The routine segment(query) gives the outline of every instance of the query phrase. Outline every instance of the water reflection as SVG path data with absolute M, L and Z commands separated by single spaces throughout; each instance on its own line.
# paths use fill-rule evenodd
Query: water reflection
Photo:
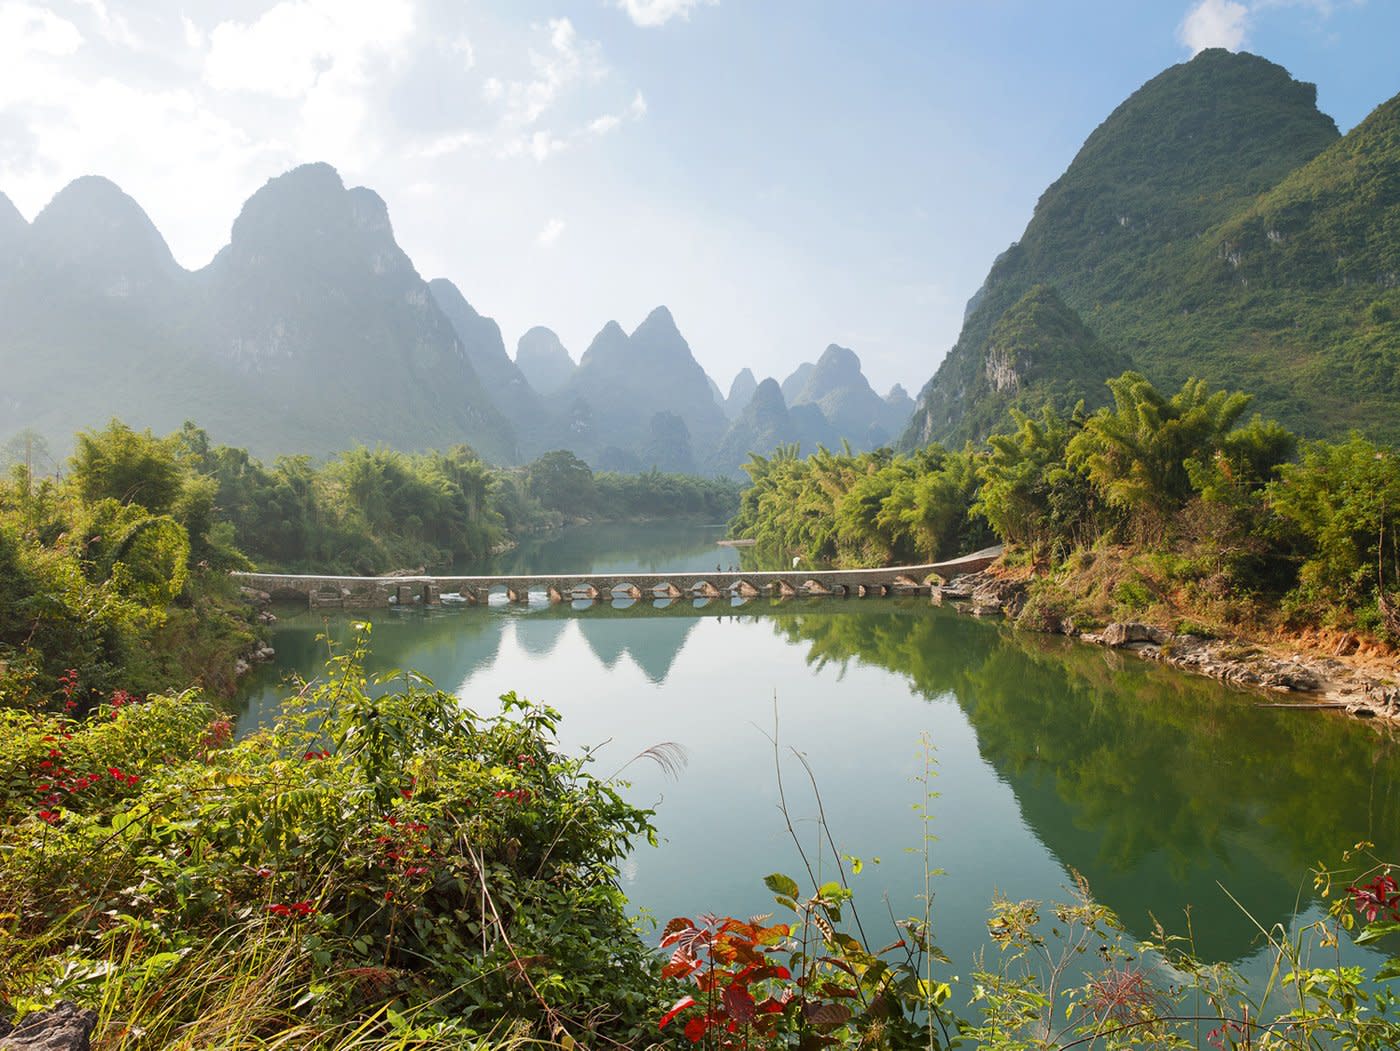
M 1288 923 L 1299 904 L 1299 880 L 1311 865 L 1364 838 L 1374 841 L 1383 857 L 1400 857 L 1400 756 L 1393 736 L 1331 715 L 1259 709 L 1252 698 L 1115 653 L 1056 639 L 988 629 L 977 622 L 886 613 L 846 617 L 774 614 L 777 630 L 806 647 L 812 663 L 863 661 L 904 673 L 924 697 L 952 696 L 975 729 L 980 754 L 1014 790 L 1023 817 L 1038 839 L 1068 866 L 1085 873 L 1099 898 L 1113 908 L 1139 938 L 1151 933 L 1153 902 L 1196 903 L 1195 937 L 1201 953 L 1215 959 L 1237 958 L 1256 934 L 1252 921 L 1238 908 L 1201 909 L 1228 888 L 1261 924 Z
M 710 909 L 746 915 L 771 906 L 758 881 L 765 872 L 796 867 L 775 803 L 772 751 L 757 726 L 772 727 L 773 696 L 780 695 L 784 740 L 806 753 L 819 774 L 833 826 L 848 852 L 886 859 L 862 877 L 869 899 L 889 894 L 896 915 L 912 912 L 918 866 L 903 851 L 921 835 L 907 808 L 915 800 L 919 733 L 928 731 L 939 748 L 938 863 L 951 874 L 938 888 L 941 937 L 956 959 L 965 959 L 983 938 L 982 918 L 994 887 L 1014 896 L 1056 897 L 1076 869 L 1139 938 L 1150 934 L 1154 913 L 1172 930 L 1184 929 L 1183 907 L 1191 902 L 1198 950 L 1211 959 L 1241 959 L 1258 946 L 1254 925 L 1220 888 L 1227 887 L 1261 924 L 1287 923 L 1311 903 L 1307 867 L 1366 837 L 1386 856 L 1400 856 L 1400 760 L 1394 740 L 1370 727 L 1326 715 L 1258 709 L 1250 696 L 1100 649 L 1018 633 L 906 600 L 801 600 L 787 604 L 765 599 L 743 605 L 545 606 L 394 613 L 375 622 L 373 669 L 415 668 L 476 706 L 510 688 L 563 709 L 567 748 L 611 739 L 619 762 L 659 740 L 679 740 L 692 751 L 691 767 L 677 785 L 644 767 L 629 770 L 638 802 L 656 804 L 665 846 L 637 854 L 627 892 L 661 917 Z M 315 673 L 326 653 L 316 634 L 348 635 L 348 620 L 302 615 L 277 626 L 278 664 L 251 693 L 242 730 L 269 716 L 277 670 Z

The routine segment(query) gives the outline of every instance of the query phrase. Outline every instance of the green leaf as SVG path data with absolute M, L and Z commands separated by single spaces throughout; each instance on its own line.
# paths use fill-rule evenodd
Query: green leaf
M 789 876 L 779 873 L 774 873 L 764 878 L 765 886 L 772 892 L 790 899 L 794 899 L 799 895 L 800 889 L 797 883 Z
M 1373 977 L 1377 981 L 1386 981 L 1393 980 L 1400 977 L 1400 957 L 1393 957 L 1383 964 Z
M 1356 939 L 1358 945 L 1374 942 L 1390 934 L 1400 932 L 1400 923 L 1393 920 L 1368 924 Z

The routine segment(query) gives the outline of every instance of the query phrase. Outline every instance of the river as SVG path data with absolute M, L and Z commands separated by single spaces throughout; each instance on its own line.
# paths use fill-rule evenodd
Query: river
M 946 873 L 933 879 L 935 938 L 964 976 L 985 937 L 991 896 L 1065 900 L 1077 871 L 1136 939 L 1151 936 L 1154 917 L 1176 934 L 1191 930 L 1198 954 L 1260 972 L 1264 953 L 1257 925 L 1295 930 L 1321 916 L 1308 868 L 1367 838 L 1384 858 L 1400 858 L 1400 745 L 1383 731 L 1330 714 L 1259 708 L 1258 696 L 1069 640 L 1027 634 L 930 606 L 927 599 L 759 599 L 737 607 L 727 600 L 654 607 L 507 606 L 382 612 L 375 615 L 371 669 L 413 668 L 481 712 L 508 690 L 561 709 L 564 748 L 595 747 L 600 776 L 622 768 L 631 801 L 655 808 L 660 847 L 641 844 L 623 867 L 623 887 L 636 906 L 658 920 L 709 912 L 744 916 L 774 911 L 762 877 L 777 870 L 809 882 L 778 807 L 774 733 L 791 817 L 821 879 L 834 877 L 832 855 L 823 849 L 811 785 L 793 753 L 801 752 L 814 774 L 839 852 L 864 862 L 852 881 L 866 924 L 887 933 L 890 919 L 920 912 L 925 828 L 915 807 L 924 801 L 925 739 L 933 754 L 930 863 Z M 715 545 L 717 526 L 584 527 L 524 545 L 481 572 L 705 569 L 739 563 L 738 553 Z M 348 638 L 352 618 L 283 610 L 271 638 L 279 656 L 247 684 L 239 730 L 246 732 L 275 713 L 283 676 L 319 674 L 327 649 L 316 637 Z M 663 740 L 683 745 L 689 762 L 677 778 L 636 755 Z M 1379 959 L 1370 949 L 1343 944 L 1345 960 Z

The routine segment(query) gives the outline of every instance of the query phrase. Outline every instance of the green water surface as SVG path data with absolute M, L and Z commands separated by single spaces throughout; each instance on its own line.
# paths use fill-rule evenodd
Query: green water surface
M 825 879 L 835 874 L 806 775 L 789 750 L 801 752 L 814 772 L 838 850 L 867 862 L 853 882 L 869 926 L 887 931 L 890 917 L 917 913 L 923 882 L 921 803 L 924 735 L 935 748 L 932 864 L 947 872 L 934 880 L 936 937 L 962 974 L 985 939 L 991 897 L 1064 899 L 1077 871 L 1138 939 L 1152 935 L 1154 917 L 1175 933 L 1192 932 L 1199 954 L 1258 970 L 1263 954 L 1258 926 L 1296 928 L 1320 916 L 1308 868 L 1364 838 L 1384 857 L 1400 857 L 1400 745 L 1385 731 L 1327 713 L 1260 709 L 1261 697 L 1069 640 L 1019 633 L 908 599 L 681 602 L 667 607 L 550 606 L 540 598 L 529 606 L 386 611 L 374 618 L 372 668 L 414 668 L 482 712 L 509 689 L 562 710 L 564 748 L 598 746 L 597 774 L 624 768 L 632 801 L 655 808 L 661 847 L 639 846 L 624 867 L 623 884 L 633 903 L 659 919 L 708 912 L 747 915 L 773 911 L 761 877 L 776 870 L 803 877 L 802 865 L 780 812 L 772 733 L 779 737 L 785 788 L 800 839 Z M 577 530 L 533 543 L 505 557 L 495 571 L 594 571 L 729 568 L 740 556 L 715 544 L 717 528 L 639 525 Z M 284 611 L 271 639 L 279 657 L 248 686 L 241 730 L 272 718 L 285 674 L 316 675 L 327 650 L 317 636 L 348 637 L 350 618 Z M 689 763 L 677 779 L 634 755 L 663 740 L 684 746 Z M 1373 957 L 1372 950 L 1343 945 L 1346 959 Z

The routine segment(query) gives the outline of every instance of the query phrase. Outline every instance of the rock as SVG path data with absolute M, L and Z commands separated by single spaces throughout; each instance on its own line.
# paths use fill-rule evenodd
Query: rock
M 90 1009 L 81 1009 L 67 1001 L 62 1001 L 50 1008 L 28 1015 L 8 1033 L 0 1036 L 0 1051 L 89 1051 L 91 1034 L 97 1023 L 97 1012 Z
M 239 590 L 243 598 L 247 601 L 256 606 L 265 606 L 271 604 L 271 597 L 270 593 L 242 585 Z
M 269 662 L 275 657 L 276 653 L 274 648 L 266 644 L 262 644 L 253 652 L 253 659 L 259 662 Z
M 1161 629 L 1146 624 L 1131 622 L 1117 622 L 1107 625 L 1100 637 L 1104 645 L 1119 647 L 1136 643 L 1150 643 L 1160 646 L 1168 640 L 1169 634 Z
M 1027 587 L 1024 582 L 995 577 L 985 574 L 981 574 L 976 578 L 979 582 L 970 595 L 974 616 L 1003 614 L 1012 618 L 1016 617 L 1024 606 Z
M 259 613 L 258 618 L 259 623 L 266 625 L 271 625 L 276 623 L 278 618 L 269 611 L 265 610 Z
M 245 675 L 251 670 L 251 666 L 248 661 L 240 657 L 235 660 L 233 667 L 233 674 L 235 678 L 240 678 Z

